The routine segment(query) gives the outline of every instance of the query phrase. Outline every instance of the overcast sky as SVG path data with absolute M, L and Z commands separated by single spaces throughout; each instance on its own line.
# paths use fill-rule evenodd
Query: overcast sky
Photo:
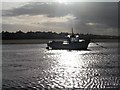
M 117 24 L 118 26 L 118 9 L 117 2 L 72 2 L 66 3 L 68 2 L 63 2 L 62 0 L 58 0 L 58 2 L 18 2 L 3 2 L 2 5 L 2 30 L 7 31 L 16 31 L 21 30 L 26 32 L 29 31 L 45 31 L 64 32 L 71 32 L 71 29 L 73 26 L 75 34 L 76 33 L 89 33 L 93 34 L 110 35 L 117 35 L 118 33 Z

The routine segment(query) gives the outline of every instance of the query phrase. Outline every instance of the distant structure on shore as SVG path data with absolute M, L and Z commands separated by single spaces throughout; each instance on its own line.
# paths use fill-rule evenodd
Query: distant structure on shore
M 25 32 L 27 33 L 20 31 L 14 32 L 2 31 L 0 34 L 2 36 L 2 40 L 8 40 L 17 39 L 15 40 L 20 39 L 65 39 L 65 35 L 66 36 L 70 33 L 63 32 L 59 33 L 53 32 L 41 32 L 39 31 L 35 32 L 29 31 L 31 32 Z M 80 35 L 80 38 L 89 39 L 87 38 L 92 39 L 119 39 L 120 37 L 116 36 L 103 35 L 99 35 L 87 34 L 77 34 Z

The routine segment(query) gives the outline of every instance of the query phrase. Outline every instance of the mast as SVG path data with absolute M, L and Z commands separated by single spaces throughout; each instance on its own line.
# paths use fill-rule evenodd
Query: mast
M 74 35 L 73 28 L 72 26 L 72 35 Z

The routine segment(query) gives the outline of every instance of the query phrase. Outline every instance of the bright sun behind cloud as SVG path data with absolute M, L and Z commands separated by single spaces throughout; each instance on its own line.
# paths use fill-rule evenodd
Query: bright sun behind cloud
M 64 3 L 68 2 L 68 0 L 55 0 L 59 3 Z
M 62 0 L 58 0 L 59 3 L 64 3 L 66 1 Z

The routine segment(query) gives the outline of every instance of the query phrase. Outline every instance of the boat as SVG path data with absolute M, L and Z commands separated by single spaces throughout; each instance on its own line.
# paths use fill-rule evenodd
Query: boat
M 50 49 L 56 49 L 54 50 L 59 49 L 57 50 L 62 49 L 65 50 L 63 49 L 72 50 L 87 50 L 88 46 L 90 42 L 90 39 L 81 39 L 80 40 L 79 35 L 75 35 L 73 32 L 73 27 L 72 29 L 72 34 L 71 35 L 67 35 L 66 40 L 64 41 L 50 41 L 47 43 L 47 47 L 45 48 Z

